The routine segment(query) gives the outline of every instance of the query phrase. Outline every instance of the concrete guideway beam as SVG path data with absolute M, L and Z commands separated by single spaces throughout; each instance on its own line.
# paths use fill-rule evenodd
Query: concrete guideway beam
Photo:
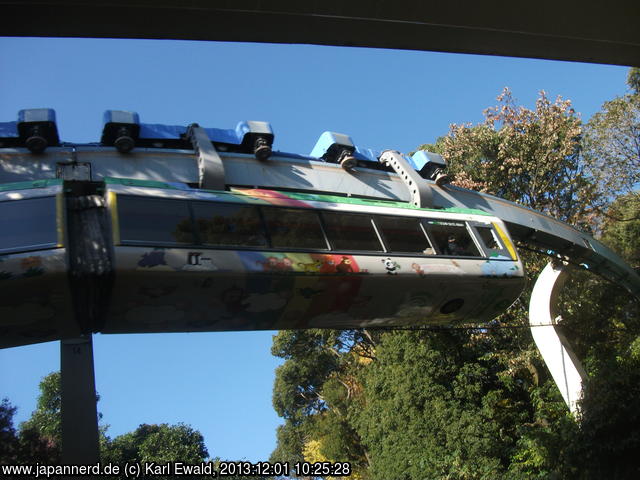
M 562 265 L 558 266 L 549 263 L 540 274 L 534 286 L 530 301 L 529 317 L 532 335 L 540 353 L 562 395 L 565 402 L 572 413 L 577 414 L 579 410 L 578 401 L 582 398 L 583 383 L 587 380 L 587 375 L 581 363 L 571 348 L 567 339 L 559 330 L 557 324 L 557 299 L 567 276 L 567 270 Z

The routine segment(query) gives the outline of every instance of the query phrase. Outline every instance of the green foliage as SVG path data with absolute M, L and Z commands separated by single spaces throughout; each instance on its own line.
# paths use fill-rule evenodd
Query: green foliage
M 579 119 L 568 100 L 563 100 L 559 97 L 552 103 L 542 91 L 533 110 L 517 105 L 509 90 L 505 89 L 498 99 L 499 104 L 484 111 L 485 121 L 477 125 L 452 125 L 449 134 L 442 142 L 442 154 L 447 161 L 449 171 L 455 178 L 454 183 L 465 188 L 492 193 L 502 198 L 514 201 L 572 223 L 582 221 L 596 192 L 593 184 L 584 172 L 580 157 L 582 127 Z
M 19 437 L 22 455 L 27 463 L 37 460 L 43 463 L 59 463 L 62 445 L 61 388 L 61 377 L 60 372 L 52 372 L 43 378 L 39 384 L 40 394 L 37 401 L 36 409 L 28 420 L 21 424 Z M 104 446 L 107 440 L 104 432 L 105 428 L 101 428 L 100 441 Z M 96 402 L 100 399 L 97 395 Z
M 40 393 L 37 403 L 37 407 L 30 418 L 20 426 L 20 431 L 17 436 L 12 421 L 16 409 L 5 399 L 0 405 L 0 463 L 19 463 L 30 464 L 39 463 L 52 465 L 59 463 L 61 446 L 61 393 L 60 372 L 55 372 L 44 377 L 40 384 Z M 152 425 L 142 424 L 135 431 L 121 435 L 112 440 L 106 436 L 106 427 L 100 428 L 101 462 L 122 465 L 128 462 L 146 463 L 153 462 L 159 465 L 178 461 L 191 464 L 198 464 L 207 460 L 208 454 L 202 434 L 189 426 L 183 424 L 171 425 L 166 424 Z
M 629 71 L 627 79 L 627 83 L 630 89 L 636 94 L 640 94 L 640 68 L 636 67 L 632 67 Z
M 640 361 L 634 353 L 640 343 L 640 337 L 636 337 L 626 351 L 616 358 L 599 362 L 597 374 L 591 377 L 586 387 L 582 407 L 583 411 L 580 433 L 574 444 L 575 456 L 580 463 L 583 479 L 598 479 L 602 478 L 617 479 L 638 478 L 640 474 L 640 466 L 637 455 L 640 450 L 640 411 L 637 406 L 640 396 Z
M 307 331 L 284 331 L 275 336 L 272 351 L 273 355 L 287 359 L 276 371 L 276 379 L 273 394 L 273 403 L 277 413 L 295 425 L 299 425 L 306 416 L 322 411 L 326 407 L 320 393 L 323 383 L 338 366 L 340 343 L 340 335 L 335 331 L 328 330 L 322 331 L 311 330 Z
M 61 403 L 60 372 L 53 372 L 43 378 L 39 384 L 40 394 L 37 402 L 36 409 L 28 420 L 20 425 L 20 442 L 23 458 L 28 463 L 39 461 L 43 463 L 58 463 L 60 458 L 61 444 Z
M 103 453 L 103 460 L 107 459 L 112 462 L 123 465 L 128 462 L 165 464 L 169 462 L 179 462 L 195 464 L 205 461 L 208 456 L 203 437 L 199 432 L 184 424 L 171 425 L 165 424 L 154 425 L 142 424 L 134 431 L 117 437 L 109 443 L 107 451 Z
M 550 473 L 562 444 L 562 437 L 550 428 L 551 423 L 567 422 L 566 410 L 556 391 L 549 392 L 548 382 L 539 387 L 533 383 L 529 369 L 523 368 L 516 362 L 505 364 L 505 357 L 491 350 L 498 342 L 491 334 L 479 331 L 409 332 L 384 334 L 377 350 L 377 360 L 363 372 L 364 392 L 362 405 L 357 407 L 357 428 L 371 456 L 371 472 L 374 479 L 394 478 L 411 479 L 434 478 L 466 479 L 529 478 Z M 531 397 L 537 397 L 538 411 L 531 407 Z
M 278 426 L 276 432 L 276 447 L 270 457 L 270 462 L 288 462 L 292 464 L 298 462 L 304 461 L 303 448 L 305 436 L 303 425 L 294 425 L 291 421 L 286 421 L 283 425 Z
M 470 378 L 455 374 L 464 363 L 451 335 L 438 333 L 431 337 L 417 333 L 384 334 L 377 350 L 377 359 L 363 375 L 366 402 L 361 407 L 357 415 L 357 427 L 372 457 L 371 472 L 374 479 L 392 478 L 403 479 L 428 478 L 451 478 L 452 466 L 457 464 L 480 475 L 484 472 L 495 477 L 500 470 L 500 460 L 493 453 L 492 438 L 496 432 L 486 432 L 474 427 L 478 425 L 460 400 L 467 392 L 474 398 L 485 388 L 479 371 L 466 370 Z M 456 442 L 455 450 L 446 449 L 449 441 Z
M 42 437 L 48 439 L 56 444 L 61 443 L 61 390 L 60 383 L 61 381 L 60 372 L 53 372 L 43 378 L 39 386 L 40 390 L 40 394 L 38 398 L 36 409 L 28 420 L 21 425 L 22 431 L 31 430 L 36 432 Z
M 640 93 L 636 92 L 605 102 L 600 112 L 596 113 L 589 121 L 585 129 L 584 142 L 585 156 L 589 170 L 599 187 L 600 208 L 604 208 L 619 195 L 628 194 L 638 196 L 636 190 L 640 181 L 640 106 Z
M 277 446 L 270 458 L 274 461 L 286 461 L 292 463 L 303 460 L 316 462 L 320 458 L 329 461 L 350 461 L 356 471 L 356 478 L 362 478 L 356 470 L 367 464 L 366 453 L 348 415 L 348 406 L 352 402 L 358 388 L 353 373 L 359 358 L 370 353 L 373 338 L 364 331 L 304 330 L 304 331 L 281 331 L 274 338 L 272 353 L 286 360 L 276 371 L 273 395 L 274 408 L 285 420 L 285 424 L 279 427 L 277 433 Z
M 445 147 L 444 144 L 446 137 L 439 137 L 435 143 L 427 144 L 423 144 L 419 146 L 416 150 L 409 153 L 412 156 L 416 151 L 423 150 L 429 152 L 440 154 L 443 155 Z
M 17 408 L 11 405 L 8 399 L 4 398 L 0 404 L 0 465 L 5 465 L 17 463 L 19 445 L 16 431 L 13 425 L 13 416 L 15 415 Z
M 640 196 L 637 194 L 630 194 L 618 198 L 610 207 L 605 221 L 604 230 L 601 240 L 604 242 L 625 259 L 629 264 L 635 268 L 640 267 Z
M 585 479 L 609 478 L 614 479 L 637 478 L 640 473 L 637 453 L 640 449 L 640 415 L 637 408 L 640 395 L 640 303 L 619 287 L 586 274 L 574 276 L 567 285 L 561 302 L 571 306 L 563 314 L 563 325 L 575 349 L 584 362 L 589 374 L 581 404 L 582 413 L 580 419 L 578 434 L 572 439 L 569 447 L 570 461 L 576 478 Z M 640 229 L 640 219 L 629 221 L 619 221 L 612 219 L 621 216 L 638 217 L 640 204 L 634 195 L 618 198 L 611 206 L 608 217 L 603 223 L 602 240 L 638 269 L 639 236 L 632 234 Z

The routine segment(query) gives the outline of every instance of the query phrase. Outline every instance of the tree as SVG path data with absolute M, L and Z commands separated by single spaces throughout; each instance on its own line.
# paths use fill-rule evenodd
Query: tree
M 453 175 L 455 184 L 478 191 L 491 193 L 499 197 L 519 203 L 573 224 L 584 223 L 596 193 L 595 186 L 587 176 L 580 157 L 582 126 L 569 100 L 563 100 L 559 97 L 552 103 L 542 91 L 533 110 L 517 105 L 507 88 L 497 97 L 499 104 L 484 111 L 485 121 L 477 125 L 452 125 L 448 136 L 440 141 L 443 157 L 447 160 L 449 173 Z
M 484 331 L 479 329 L 437 333 L 385 333 L 376 346 L 375 359 L 368 368 L 360 369 L 358 379 L 363 386 L 359 405 L 352 403 L 351 411 L 356 430 L 371 458 L 371 478 L 518 478 L 553 477 L 555 471 L 571 469 L 563 446 L 576 427 L 535 349 L 526 328 L 529 292 L 524 297 L 507 312 L 493 321 L 491 327 L 517 327 Z M 542 92 L 534 110 L 517 106 L 510 92 L 506 89 L 498 98 L 498 105 L 485 111 L 485 121 L 478 125 L 452 125 L 448 136 L 438 140 L 435 146 L 448 162 L 450 174 L 458 185 L 495 194 L 572 223 L 588 226 L 592 223 L 590 207 L 596 190 L 581 161 L 581 124 L 569 101 L 558 99 L 553 102 Z M 537 275 L 545 262 L 524 254 L 530 276 Z
M 637 408 L 640 395 L 640 303 L 616 285 L 591 276 L 576 275 L 565 288 L 564 297 L 580 298 L 580 308 L 565 311 L 563 324 L 574 347 L 583 359 L 589 373 L 589 377 L 581 404 L 580 430 L 570 446 L 571 462 L 581 479 L 611 478 L 616 479 L 636 478 L 640 473 L 640 467 L 635 452 L 640 451 L 640 415 Z M 614 201 L 603 224 L 601 240 L 618 253 L 638 272 L 640 267 L 640 202 L 637 197 L 626 196 Z M 636 220 L 615 220 L 621 218 Z
M 52 464 L 59 463 L 61 448 L 61 407 L 60 372 L 52 372 L 41 380 L 39 387 L 40 391 L 36 408 L 29 419 L 20 425 L 20 441 L 23 457 L 28 464 L 34 461 Z
M 359 437 L 352 424 L 349 414 L 348 406 L 358 394 L 354 373 L 359 364 L 359 360 L 370 351 L 374 340 L 367 332 L 355 330 L 305 330 L 301 331 L 281 331 L 274 338 L 272 353 L 286 360 L 276 371 L 273 398 L 274 408 L 285 420 L 285 424 L 277 429 L 277 445 L 270 460 L 294 463 L 300 461 L 348 461 L 352 463 L 355 479 L 361 478 L 368 461 Z
M 11 405 L 8 399 L 4 398 L 0 404 L 0 465 L 16 464 L 18 460 L 19 441 L 13 423 L 13 416 L 15 415 L 17 408 Z
M 129 463 L 165 465 L 170 462 L 180 462 L 188 464 L 199 464 L 207 459 L 208 455 L 202 434 L 198 431 L 185 424 L 170 425 L 166 424 L 142 424 L 134 431 L 119 436 L 109 442 L 107 448 L 102 454 L 102 460 L 120 465 Z M 174 478 L 169 476 L 154 476 L 150 478 Z
M 636 67 L 632 67 L 629 72 L 627 79 L 627 83 L 632 92 L 636 94 L 640 94 L 640 68 Z
M 40 394 L 37 401 L 37 407 L 29 419 L 21 424 L 17 438 L 11 421 L 16 409 L 5 400 L 0 406 L 0 465 L 6 456 L 19 462 L 32 464 L 38 462 L 51 465 L 59 463 L 61 446 L 61 393 L 60 372 L 53 372 L 42 379 L 40 383 Z M 203 436 L 200 432 L 185 424 L 170 425 L 166 424 L 151 425 L 142 424 L 135 431 L 121 435 L 112 440 L 106 434 L 107 427 L 100 427 L 101 462 L 122 465 L 128 462 L 165 464 L 178 461 L 191 464 L 198 464 L 205 461 L 208 455 Z M 18 443 L 17 454 L 13 453 L 15 441 Z
M 28 420 L 21 425 L 21 430 L 32 430 L 37 431 L 40 436 L 49 440 L 53 443 L 59 445 L 61 441 L 61 381 L 60 372 L 52 372 L 41 380 L 39 387 L 40 391 L 36 409 Z
M 636 193 L 617 198 L 610 207 L 603 229 L 603 234 L 601 240 L 614 250 L 634 268 L 640 268 L 640 196 Z M 626 219 L 621 221 L 617 219 Z
M 604 103 L 600 111 L 593 116 L 586 126 L 584 140 L 586 158 L 589 171 L 599 186 L 600 201 L 598 207 L 603 211 L 619 195 L 638 196 L 637 188 L 640 182 L 640 70 L 632 69 L 628 78 L 629 85 L 635 92 L 614 99 Z

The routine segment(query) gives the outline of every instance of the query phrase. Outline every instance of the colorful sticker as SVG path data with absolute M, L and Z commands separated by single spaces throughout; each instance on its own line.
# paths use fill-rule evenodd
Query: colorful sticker
M 253 196 L 266 201 L 270 204 L 283 207 L 296 207 L 311 208 L 308 203 L 289 197 L 283 193 L 271 190 L 257 189 L 235 189 L 233 193 L 239 193 L 244 195 Z

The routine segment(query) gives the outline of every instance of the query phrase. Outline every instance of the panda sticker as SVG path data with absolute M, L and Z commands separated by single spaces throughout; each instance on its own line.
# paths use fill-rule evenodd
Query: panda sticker
M 392 275 L 396 275 L 398 273 L 397 270 L 401 269 L 400 265 L 389 257 L 386 258 L 381 260 L 388 274 Z

